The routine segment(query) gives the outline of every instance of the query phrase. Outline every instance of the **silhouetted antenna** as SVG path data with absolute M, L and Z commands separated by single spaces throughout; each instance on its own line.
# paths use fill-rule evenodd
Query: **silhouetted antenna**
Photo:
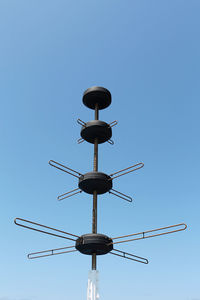
M 94 145 L 93 169 L 91 172 L 81 173 L 53 160 L 48 161 L 50 165 L 78 179 L 77 188 L 71 190 L 57 197 L 58 200 L 62 200 L 78 194 L 82 192 L 93 195 L 92 224 L 92 233 L 80 235 L 76 235 L 71 233 L 34 222 L 20 218 L 15 219 L 15 224 L 25 228 L 68 240 L 74 242 L 74 245 L 64 247 L 55 249 L 45 250 L 28 254 L 28 259 L 33 259 L 62 254 L 78 251 L 83 254 L 92 256 L 92 270 L 96 270 L 97 264 L 97 256 L 109 253 L 120 257 L 144 264 L 148 264 L 148 259 L 113 248 L 116 244 L 129 242 L 178 232 L 186 229 L 187 225 L 183 223 L 140 232 L 111 238 L 103 234 L 97 233 L 97 205 L 98 195 L 102 194 L 109 193 L 128 202 L 132 202 L 132 198 L 123 193 L 113 189 L 113 180 L 120 177 L 140 169 L 145 165 L 141 162 L 137 163 L 108 175 L 99 171 L 98 164 L 98 145 L 107 142 L 113 145 L 112 136 L 112 128 L 118 123 L 116 120 L 109 123 L 99 120 L 99 111 L 108 107 L 111 103 L 111 95 L 109 91 L 102 87 L 93 87 L 86 90 L 83 95 L 83 104 L 94 111 L 94 120 L 87 122 L 77 119 L 78 124 L 81 125 L 81 138 L 77 139 L 79 144 L 85 141 Z M 96 299 L 90 297 L 87 299 Z

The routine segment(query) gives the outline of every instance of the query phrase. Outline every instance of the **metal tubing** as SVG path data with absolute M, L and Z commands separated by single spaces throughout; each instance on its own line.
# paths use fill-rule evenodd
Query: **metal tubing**
M 17 220 L 27 223 L 33 224 L 33 225 L 44 228 L 61 233 L 67 235 L 72 236 L 78 238 L 80 237 L 78 236 L 73 234 L 60 230 L 47 226 L 34 222 L 20 218 L 15 218 L 14 223 L 19 226 L 36 231 L 50 235 L 58 237 L 63 238 L 74 241 L 76 241 L 76 239 L 67 237 L 63 235 L 59 235 L 51 232 L 42 230 L 32 227 L 28 226 L 18 223 L 17 224 Z
M 94 146 L 94 162 L 93 169 L 94 171 L 98 171 L 98 139 L 95 139 Z
M 51 249 L 38 252 L 32 253 L 30 253 L 27 255 L 28 259 L 33 259 L 45 257 L 55 255 L 67 253 L 78 251 L 76 249 L 72 250 L 63 251 L 59 251 L 62 250 L 76 247 L 74 246 L 69 246 L 67 247 L 59 248 L 55 249 Z
M 97 193 L 98 192 L 94 191 L 93 196 L 93 211 L 92 226 L 92 233 L 97 233 Z
M 113 249 L 111 253 L 110 251 L 110 254 L 116 255 L 127 259 L 142 263 L 147 264 L 148 264 L 148 260 L 145 258 L 140 257 L 126 252 L 115 249 Z M 118 253 L 115 253 L 116 252 Z
M 86 127 L 86 123 L 80 119 L 77 119 L 77 123 L 82 126 L 85 127 Z
M 49 163 L 50 165 L 56 168 L 69 174 L 77 178 L 79 178 L 82 174 L 72 169 L 57 162 L 53 160 L 50 160 Z M 70 172 L 66 170 L 70 170 L 71 172 Z M 76 174 L 73 174 L 74 172 Z M 73 173 L 71 173 L 72 171 Z M 59 166 L 61 167 L 58 167 Z
M 92 226 L 92 233 L 97 233 L 97 191 L 94 191 L 93 194 L 93 201 Z M 95 139 L 94 144 L 94 156 L 93 171 L 98 171 L 98 139 Z M 97 253 L 93 253 L 92 256 L 92 270 L 96 270 L 97 263 L 96 254 Z M 95 107 L 95 120 L 97 120 L 99 119 L 99 115 L 98 104 L 96 104 Z
M 124 194 L 116 190 L 112 189 L 109 191 L 109 193 L 114 195 L 120 198 L 129 202 L 132 202 L 132 198 L 131 197 Z
M 72 190 L 68 192 L 58 196 L 57 199 L 60 201 L 70 197 L 77 194 L 82 192 L 82 189 L 81 191 L 78 187 L 77 189 Z
M 116 120 L 112 122 L 108 125 L 111 127 L 113 127 L 117 125 L 118 123 L 118 121 Z
M 96 270 L 97 266 L 97 264 L 96 253 L 93 253 L 92 256 L 92 270 Z
M 110 139 L 107 141 L 107 142 L 112 145 L 114 145 L 114 141 Z
M 49 163 L 50 165 L 56 168 L 69 174 L 77 178 L 79 178 L 82 174 L 72 169 L 57 162 L 53 160 L 50 160 Z M 72 172 L 73 172 L 76 174 L 70 173 Z M 67 170 L 70 170 L 71 172 L 68 171 Z M 75 175 L 77 174 L 80 176 Z M 64 169 L 68 169 L 66 170 Z M 61 167 L 58 167 L 59 166 Z
M 135 238 L 122 241 L 113 242 L 113 244 L 128 242 L 142 239 L 154 237 L 164 235 L 181 231 L 185 230 L 187 227 L 187 225 L 183 223 L 178 224 L 174 225 L 173 225 L 156 229 L 146 231 L 132 234 L 127 235 L 113 238 L 111 239 L 115 240 L 113 239 L 118 239 L 135 236 L 140 236 Z M 163 231 L 166 230 L 168 231 L 155 234 L 149 235 L 148 235 L 149 233 L 159 231 Z M 179 226 L 184 227 L 179 229 L 173 230 L 168 230 L 170 228 L 179 227 L 181 227 Z
M 98 105 L 96 102 L 95 107 L 95 120 L 98 120 L 99 118 L 99 112 Z
M 83 138 L 79 138 L 77 141 L 78 144 L 80 144 L 84 142 L 85 140 Z
M 137 170 L 143 167 L 144 165 L 143 163 L 140 163 L 136 164 L 127 168 L 123 169 L 112 174 L 109 175 L 113 178 L 108 179 L 111 180 L 112 180 L 121 176 L 125 175 L 129 173 Z M 120 173 L 124 171 L 127 171 L 125 170 L 130 170 L 121 174 L 118 173 Z M 118 174 L 120 175 L 118 175 L 114 177 L 111 176 Z

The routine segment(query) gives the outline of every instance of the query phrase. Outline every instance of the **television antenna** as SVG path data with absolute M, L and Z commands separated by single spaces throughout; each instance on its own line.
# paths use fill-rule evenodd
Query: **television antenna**
M 21 218 L 16 218 L 14 221 L 16 225 L 42 233 L 65 239 L 73 242 L 73 244 L 65 247 L 41 251 L 27 254 L 29 259 L 33 259 L 73 252 L 78 251 L 83 254 L 92 256 L 92 266 L 88 281 L 88 285 L 87 300 L 95 300 L 99 298 L 98 287 L 97 255 L 104 255 L 109 253 L 120 257 L 144 264 L 149 264 L 147 259 L 115 248 L 117 244 L 132 242 L 138 240 L 174 233 L 185 230 L 188 226 L 183 223 L 139 232 L 116 237 L 109 237 L 104 234 L 97 233 L 97 208 L 98 194 L 109 193 L 131 203 L 133 198 L 112 188 L 114 179 L 115 179 L 140 169 L 145 165 L 142 162 L 136 163 L 128 167 L 110 174 L 109 175 L 98 171 L 98 145 L 107 142 L 112 145 L 115 143 L 111 140 L 112 134 L 112 128 L 118 123 L 116 120 L 108 124 L 108 123 L 99 120 L 99 111 L 108 107 L 111 103 L 111 95 L 109 91 L 102 87 L 91 87 L 84 92 L 83 97 L 83 104 L 94 111 L 94 121 L 85 122 L 80 119 L 76 120 L 81 127 L 81 138 L 77 140 L 79 144 L 85 141 L 94 145 L 93 171 L 83 174 L 51 159 L 49 162 L 50 165 L 78 179 L 78 187 L 57 197 L 59 201 L 70 197 L 82 192 L 93 195 L 92 224 L 92 233 L 80 235 L 77 235 Z

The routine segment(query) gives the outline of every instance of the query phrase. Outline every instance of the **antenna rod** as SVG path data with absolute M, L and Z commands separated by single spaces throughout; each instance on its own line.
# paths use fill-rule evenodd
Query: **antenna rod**
M 97 191 L 94 191 L 93 194 L 93 207 L 92 224 L 92 233 L 97 233 Z M 94 160 L 93 171 L 98 171 L 98 140 L 96 137 L 94 144 Z M 92 256 L 92 270 L 96 270 L 96 253 L 93 253 Z M 99 118 L 99 112 L 98 105 L 96 102 L 95 107 L 95 120 L 98 120 Z

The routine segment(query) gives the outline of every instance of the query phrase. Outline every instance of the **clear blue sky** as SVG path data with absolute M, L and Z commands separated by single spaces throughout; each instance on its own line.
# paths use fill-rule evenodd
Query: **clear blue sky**
M 188 230 L 174 235 L 135 242 L 119 247 L 124 250 L 149 259 L 149 265 L 139 264 L 110 255 L 98 258 L 98 269 L 100 273 L 100 295 L 102 300 L 114 299 L 161 300 L 200 300 L 199 284 L 200 274 L 199 254 L 200 250 L 199 192 L 200 146 L 199 135 L 200 123 L 199 112 L 200 84 L 200 0 L 193 0 L 95 1 L 39 0 L 0 0 L 0 123 L 1 197 L 0 228 L 1 236 L 0 259 L 0 300 L 86 300 L 87 275 L 91 265 L 91 258 L 78 254 L 68 254 L 30 261 L 26 259 L 26 253 L 70 245 L 63 240 L 47 236 L 15 226 L 12 219 L 22 217 L 77 234 L 91 233 L 91 219 L 92 197 L 85 193 L 58 203 L 56 196 L 76 187 L 76 179 L 49 166 L 48 159 L 54 159 L 84 173 L 92 169 L 93 146 L 86 143 L 77 146 L 76 141 L 79 137 L 80 126 L 76 122 L 77 117 L 87 121 L 93 119 L 93 112 L 82 105 L 82 95 L 85 89 L 94 85 L 104 86 L 111 91 L 113 98 L 112 106 L 100 113 L 100 119 L 109 122 L 116 119 L 120 122 L 113 130 L 114 147 L 107 144 L 100 146 L 99 169 L 108 174 L 137 162 L 144 161 L 144 168 L 115 181 L 115 188 L 132 196 L 135 202 L 131 204 L 107 194 L 99 197 L 98 231 L 111 237 L 183 222 L 188 223 Z

